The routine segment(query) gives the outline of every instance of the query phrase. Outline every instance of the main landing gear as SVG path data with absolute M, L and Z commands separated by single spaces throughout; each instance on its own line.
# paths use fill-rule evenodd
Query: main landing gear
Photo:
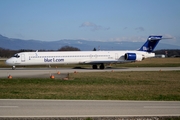
M 104 69 L 105 68 L 104 64 L 100 64 L 99 69 Z M 97 69 L 98 68 L 97 65 L 92 65 L 93 70 L 94 69 Z
M 97 65 L 92 65 L 93 70 L 94 69 L 97 69 Z

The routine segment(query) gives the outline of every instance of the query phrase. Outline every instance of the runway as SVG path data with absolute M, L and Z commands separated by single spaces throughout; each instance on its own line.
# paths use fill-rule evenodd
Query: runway
M 18 68 L 15 70 L 10 69 L 12 68 L 0 68 L 0 78 L 7 78 L 8 75 L 10 75 L 14 77 L 14 78 L 25 77 L 39 78 L 43 77 L 44 78 L 48 78 L 52 73 L 52 75 L 56 75 L 55 77 L 63 77 L 66 76 L 67 73 L 80 72 L 110 72 L 115 71 L 113 72 L 119 71 L 123 72 L 124 71 L 173 71 L 180 70 L 180 67 L 134 67 L 132 68 L 107 68 L 103 70 L 97 69 L 96 70 L 88 68 L 84 69 L 84 68 L 79 69 L 65 68 Z M 61 74 L 61 76 L 60 75 L 58 76 L 57 73 L 58 72 L 62 73 Z
M 32 100 L 16 99 L 18 100 L 12 99 L 0 99 L 0 117 L 114 117 L 145 116 L 180 116 L 180 101 L 129 101 L 107 100 Z

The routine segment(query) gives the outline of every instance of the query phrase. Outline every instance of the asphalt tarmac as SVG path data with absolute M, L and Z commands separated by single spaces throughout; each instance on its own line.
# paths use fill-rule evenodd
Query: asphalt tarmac
M 14 78 L 45 78 L 49 78 L 51 74 L 52 75 L 53 75 L 57 78 L 61 78 L 66 77 L 68 73 L 81 72 L 109 72 L 122 71 L 120 72 L 127 71 L 173 71 L 180 70 L 180 67 L 135 67 L 131 68 L 107 68 L 102 70 L 100 69 L 96 69 L 96 70 L 88 68 L 81 68 L 77 69 L 69 68 L 16 68 L 16 70 L 12 70 L 11 68 L 0 68 L 0 78 L 6 78 L 10 75 Z M 60 74 L 56 74 L 59 72 L 60 72 Z
M 180 101 L 129 101 L 109 100 L 33 100 L 15 99 L 17 100 L 11 99 L 0 99 L 0 117 L 118 117 L 139 116 L 180 116 Z

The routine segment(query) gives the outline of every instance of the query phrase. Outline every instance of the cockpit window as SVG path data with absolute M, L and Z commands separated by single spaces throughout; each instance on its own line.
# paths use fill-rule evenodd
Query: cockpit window
M 19 58 L 20 56 L 17 54 L 16 53 L 13 57 Z

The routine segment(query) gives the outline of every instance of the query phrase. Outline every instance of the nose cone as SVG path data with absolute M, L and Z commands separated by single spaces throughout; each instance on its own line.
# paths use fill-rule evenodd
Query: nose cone
M 12 59 L 10 58 L 11 59 L 7 59 L 5 63 L 7 64 L 5 65 L 13 65 L 14 63 Z

